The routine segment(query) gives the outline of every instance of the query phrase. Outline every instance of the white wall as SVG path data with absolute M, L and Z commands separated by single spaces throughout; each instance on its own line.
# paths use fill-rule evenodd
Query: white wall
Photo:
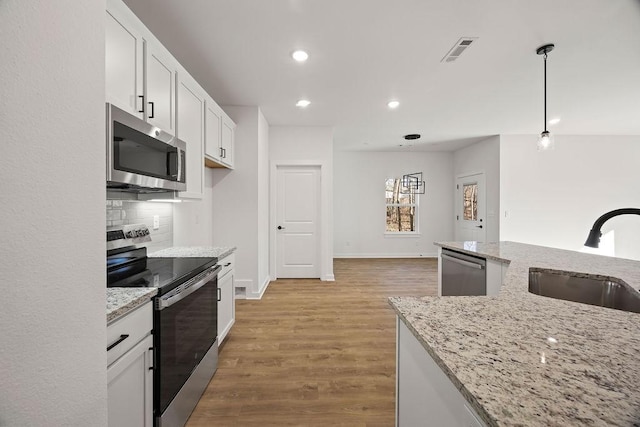
M 493 136 L 468 147 L 455 151 L 453 159 L 454 177 L 454 182 L 457 177 L 463 176 L 475 173 L 483 172 L 485 176 L 486 210 L 486 217 L 485 221 L 487 241 L 499 241 L 500 213 L 500 136 Z M 454 240 L 462 240 L 456 235 L 454 230 Z M 455 213 L 455 199 L 454 201 L 454 215 Z
M 173 242 L 174 246 L 213 246 L 213 216 L 212 212 L 213 200 L 213 171 L 209 168 L 204 168 L 204 186 L 202 199 L 186 199 L 180 203 L 174 203 L 173 210 Z
M 258 110 L 258 178 L 257 188 L 258 196 L 258 277 L 264 288 L 270 278 L 269 269 L 269 186 L 269 126 L 261 111 Z
M 2 198 L 0 205 L 0 273 L 2 284 L 0 319 L 0 426 L 107 426 L 105 278 L 105 101 L 104 84 L 105 2 L 3 0 L 0 4 L 1 61 L 0 68 L 0 125 L 2 136 L 2 154 L 0 158 L 0 182 Z
M 517 241 L 574 250 L 580 250 L 594 221 L 602 214 L 614 209 L 626 207 L 640 207 L 640 136 L 570 136 L 556 135 L 556 150 L 545 152 L 536 152 L 536 136 L 503 136 L 501 138 L 501 187 L 500 202 L 502 213 L 500 236 L 502 240 Z M 615 230 L 615 256 L 640 260 L 640 247 L 636 244 L 640 238 L 640 217 L 634 215 L 610 219 L 603 228 L 603 234 Z
M 236 124 L 234 155 L 234 170 L 219 169 L 213 170 L 213 233 L 215 246 L 237 246 L 234 284 L 236 288 L 246 288 L 246 298 L 259 298 L 269 282 L 266 265 L 268 260 L 264 253 L 264 237 L 267 233 L 268 215 L 264 199 L 268 193 L 268 177 L 265 154 L 268 150 L 268 125 L 258 107 L 222 107 Z
M 321 207 L 320 218 L 321 280 L 334 280 L 333 269 L 333 129 L 328 127 L 296 127 L 274 126 L 269 129 L 269 142 L 271 166 L 271 178 L 275 176 L 275 170 L 278 165 L 313 164 L 321 166 Z M 275 224 L 272 220 L 270 233 L 271 245 L 270 269 L 274 277 L 276 261 L 275 256 Z M 275 200 L 271 197 L 270 209 L 273 218 L 275 210 Z M 274 192 L 272 187 L 272 196 Z
M 453 241 L 453 152 L 336 152 L 334 158 L 334 207 L 335 229 L 334 236 L 334 251 L 336 257 L 401 257 L 438 256 L 433 241 Z M 419 197 L 419 237 L 398 237 L 385 235 L 386 214 L 385 205 L 385 179 L 422 171 L 426 187 L 426 194 Z

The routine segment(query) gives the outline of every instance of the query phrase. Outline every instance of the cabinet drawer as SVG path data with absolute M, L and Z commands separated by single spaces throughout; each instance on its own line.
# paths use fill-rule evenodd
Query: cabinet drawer
M 107 352 L 107 366 L 111 365 L 116 360 L 148 335 L 149 335 L 153 327 L 152 318 L 153 312 L 152 307 L 152 303 L 150 302 L 134 310 L 123 317 L 108 325 L 107 330 L 107 348 L 111 347 Z
M 235 258 L 234 254 L 231 254 L 223 258 L 218 261 L 218 264 L 222 266 L 221 270 L 218 274 L 218 278 L 219 280 L 223 277 L 228 273 L 234 269 L 235 262 Z

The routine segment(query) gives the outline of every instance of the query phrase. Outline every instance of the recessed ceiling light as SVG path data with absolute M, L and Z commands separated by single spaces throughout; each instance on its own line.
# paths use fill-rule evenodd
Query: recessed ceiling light
M 299 107 L 304 108 L 311 104 L 309 100 L 302 99 L 297 101 L 296 106 Z
M 554 118 L 553 118 L 548 121 L 549 126 L 550 125 L 554 125 L 560 122 L 561 119 L 558 117 Z
M 398 107 L 399 105 L 399 101 L 393 100 L 391 101 L 389 101 L 387 105 L 388 105 L 389 108 L 394 109 Z
M 297 50 L 292 53 L 292 58 L 298 62 L 303 62 L 307 60 L 309 56 L 305 51 L 299 50 Z

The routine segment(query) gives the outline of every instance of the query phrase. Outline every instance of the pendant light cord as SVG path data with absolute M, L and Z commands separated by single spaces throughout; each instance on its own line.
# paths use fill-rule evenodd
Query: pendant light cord
M 547 132 L 547 118 L 546 120 L 547 114 L 547 54 L 545 51 L 544 56 L 544 131 Z

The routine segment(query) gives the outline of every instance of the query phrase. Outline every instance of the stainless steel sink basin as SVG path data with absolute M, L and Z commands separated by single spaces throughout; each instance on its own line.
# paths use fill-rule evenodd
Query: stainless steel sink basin
M 540 271 L 530 268 L 529 275 L 529 292 L 539 295 L 553 298 L 606 307 L 631 312 L 640 313 L 640 294 L 624 284 L 607 278 L 577 277 L 559 272 Z

